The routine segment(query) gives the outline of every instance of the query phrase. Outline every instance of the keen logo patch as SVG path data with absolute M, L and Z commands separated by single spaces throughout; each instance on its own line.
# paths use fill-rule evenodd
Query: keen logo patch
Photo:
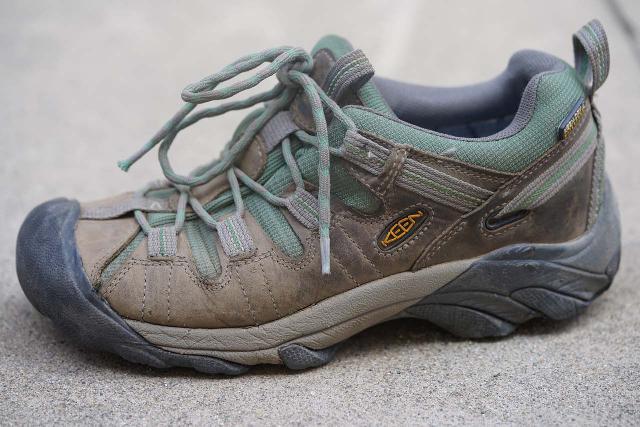
M 385 228 L 378 239 L 378 244 L 381 249 L 388 250 L 395 248 L 417 231 L 427 218 L 427 210 L 423 208 L 418 208 L 396 219 Z

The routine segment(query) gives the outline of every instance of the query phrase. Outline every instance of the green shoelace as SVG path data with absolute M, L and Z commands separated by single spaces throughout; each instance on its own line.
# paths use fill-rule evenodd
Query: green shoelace
M 279 47 L 242 57 L 216 73 L 186 87 L 181 94 L 185 103 L 163 127 L 131 157 L 117 164 L 122 170 L 127 171 L 134 163 L 160 143 L 158 154 L 162 171 L 167 180 L 149 184 L 136 193 L 143 198 L 147 192 L 161 188 L 174 187 L 179 193 L 175 224 L 176 235 L 182 230 L 185 222 L 187 204 L 209 226 L 216 229 L 217 222 L 191 193 L 192 188 L 207 182 L 222 174 L 226 174 L 236 210 L 236 215 L 243 217 L 245 210 L 240 188 L 240 182 L 273 205 L 287 207 L 287 199 L 274 195 L 234 165 L 244 152 L 264 125 L 280 111 L 287 109 L 301 88 L 309 103 L 315 125 L 315 136 L 299 129 L 294 135 L 304 143 L 315 146 L 319 151 L 318 172 L 318 225 L 320 240 L 322 274 L 330 274 L 330 242 L 329 231 L 331 214 L 330 207 L 330 155 L 342 156 L 341 150 L 329 146 L 328 125 L 324 110 L 325 105 L 334 117 L 344 124 L 349 132 L 357 132 L 355 124 L 309 75 L 313 65 L 313 58 L 301 48 Z M 173 170 L 168 157 L 169 150 L 179 132 L 205 118 L 218 116 L 230 111 L 248 108 L 265 101 L 265 109 L 252 121 L 241 135 L 226 144 L 219 158 L 198 168 L 188 175 L 179 175 Z M 199 104 L 230 98 L 239 93 L 256 86 L 274 74 L 279 81 L 272 89 L 244 99 L 194 111 Z M 304 180 L 292 152 L 289 138 L 284 138 L 281 144 L 283 155 L 297 191 L 304 191 Z M 251 76 L 226 87 L 218 88 L 220 84 L 248 71 L 253 70 L 266 63 L 264 67 Z M 134 214 L 144 233 L 148 235 L 152 229 L 143 212 L 136 209 Z

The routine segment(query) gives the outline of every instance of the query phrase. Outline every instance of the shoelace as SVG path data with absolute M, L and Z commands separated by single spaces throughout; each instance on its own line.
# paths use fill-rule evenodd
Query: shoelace
M 216 73 L 186 87 L 181 94 L 185 103 L 163 127 L 131 157 L 117 164 L 122 170 L 127 171 L 134 163 L 160 143 L 158 154 L 162 171 L 168 182 L 157 182 L 149 184 L 136 193 L 143 198 L 149 191 L 160 188 L 173 187 L 179 192 L 175 223 L 175 234 L 180 233 L 184 226 L 187 204 L 209 226 L 216 229 L 217 222 L 191 193 L 192 188 L 209 181 L 222 174 L 226 174 L 236 210 L 236 215 L 242 217 L 245 211 L 240 188 L 240 182 L 274 205 L 287 206 L 288 200 L 273 194 L 234 165 L 265 124 L 276 114 L 289 106 L 301 88 L 310 105 L 315 126 L 315 135 L 299 130 L 294 134 L 301 142 L 315 146 L 319 151 L 318 172 L 318 225 L 320 240 L 322 274 L 330 274 L 330 155 L 342 156 L 341 150 L 329 146 L 327 121 L 324 110 L 325 105 L 334 117 L 344 124 L 348 131 L 357 131 L 354 123 L 308 74 L 313 66 L 313 58 L 301 48 L 279 47 L 248 55 L 237 60 Z M 197 169 L 187 176 L 179 175 L 173 170 L 168 157 L 169 150 L 179 132 L 205 118 L 218 116 L 230 111 L 248 108 L 265 101 L 265 109 L 252 121 L 241 135 L 226 144 L 219 158 Z M 211 101 L 226 99 L 255 86 L 275 74 L 279 82 L 272 89 L 239 101 L 234 101 L 196 111 L 197 106 Z M 281 144 L 282 152 L 297 191 L 304 191 L 304 180 L 292 152 L 289 138 L 284 138 Z M 268 64 L 251 76 L 226 87 L 218 88 L 220 84 L 248 71 L 256 69 L 264 63 Z M 148 235 L 152 229 L 143 211 L 136 210 L 134 214 L 144 233 Z

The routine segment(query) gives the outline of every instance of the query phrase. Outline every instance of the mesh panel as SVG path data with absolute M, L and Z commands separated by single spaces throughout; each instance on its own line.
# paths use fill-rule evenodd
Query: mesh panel
M 187 238 L 191 249 L 196 267 L 200 276 L 206 281 L 214 279 L 221 273 L 221 265 L 213 236 L 215 231 L 207 226 L 201 219 L 185 222 L 185 229 L 187 234 Z
M 258 180 L 262 184 L 268 181 L 281 167 L 285 165 L 285 161 L 283 156 L 281 150 L 275 149 L 268 154 L 267 161 L 264 172 Z
M 246 207 L 256 219 L 265 232 L 278 247 L 286 254 L 293 257 L 302 256 L 303 250 L 300 240 L 278 208 L 272 206 L 257 195 L 252 195 L 249 189 L 242 187 L 242 194 Z M 288 168 L 284 167 L 285 163 L 281 150 L 275 150 L 268 154 L 266 169 L 259 180 L 270 191 L 279 195 L 292 181 Z M 223 216 L 234 211 L 233 199 L 230 191 L 226 191 L 204 206 L 216 220 Z M 200 260 L 202 271 L 198 271 L 206 278 L 210 268 L 207 264 L 206 257 L 218 257 L 214 247 L 210 248 L 203 245 L 196 241 L 189 240 L 196 263 Z M 175 219 L 175 213 L 149 213 L 148 220 L 151 225 L 155 226 L 173 223 Z M 202 223 L 194 214 L 189 214 L 186 221 L 187 230 L 193 228 L 192 223 Z M 298 142 L 292 142 L 292 148 L 299 146 Z M 214 231 L 209 228 L 209 232 L 212 236 Z
M 302 256 L 303 249 L 298 237 L 278 208 L 273 206 L 257 195 L 250 195 L 245 200 L 246 206 L 275 244 L 286 254 L 292 256 Z M 331 168 L 332 188 L 332 194 L 342 200 L 345 205 L 366 213 L 372 213 L 378 209 L 380 202 L 369 190 L 349 175 L 343 167 L 334 161 Z M 297 161 L 304 178 L 315 185 L 318 185 L 317 174 L 318 154 L 316 148 L 302 147 L 296 151 Z M 291 174 L 288 168 L 281 166 L 264 184 L 265 188 L 275 194 L 282 194 L 292 182 Z M 294 147 L 299 145 L 295 142 Z
M 380 206 L 379 200 L 363 185 L 348 174 L 344 167 L 334 160 L 331 164 L 331 189 L 332 195 L 338 198 L 346 205 L 359 211 L 366 213 L 371 213 L 376 211 Z M 316 148 L 302 147 L 297 151 L 296 156 L 299 167 L 304 179 L 317 186 L 318 182 L 317 176 L 318 154 Z M 268 190 L 276 194 L 281 194 L 292 182 L 291 175 L 288 168 L 283 168 L 276 173 L 265 185 Z
M 331 165 L 331 194 L 341 200 L 345 205 L 364 213 L 372 213 L 376 211 L 380 208 L 380 202 L 371 191 L 350 175 L 342 165 L 334 159 Z M 318 185 L 317 173 L 318 157 L 318 152 L 314 148 L 302 147 L 297 154 L 297 160 L 304 178 L 315 185 Z
M 363 105 L 390 117 L 396 117 L 395 113 L 391 109 L 373 82 L 369 81 L 358 90 L 358 95 Z
M 471 139 L 451 138 L 397 121 L 382 118 L 378 115 L 362 109 L 350 108 L 346 110 L 356 123 L 359 128 L 385 138 L 411 145 L 421 150 L 439 154 L 449 149 L 455 149 L 457 158 L 466 162 L 506 172 L 519 172 L 532 163 L 557 141 L 558 126 L 580 98 L 584 96 L 584 90 L 571 67 L 566 67 L 563 71 L 541 76 L 536 90 L 529 101 L 534 104 L 534 109 L 528 122 L 519 131 L 508 136 L 502 135 L 486 138 L 480 141 Z
M 255 194 L 245 198 L 245 204 L 248 210 L 257 221 L 265 232 L 278 247 L 287 255 L 291 257 L 298 257 L 303 255 L 303 247 L 297 235 L 280 210 L 267 202 L 261 197 Z

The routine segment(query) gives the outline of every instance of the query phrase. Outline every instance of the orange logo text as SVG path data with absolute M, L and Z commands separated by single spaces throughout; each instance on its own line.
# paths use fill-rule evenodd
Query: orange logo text
M 385 247 L 401 239 L 407 235 L 416 225 L 417 221 L 424 216 L 424 213 L 420 210 L 415 213 L 407 215 L 407 216 L 399 219 L 392 225 L 384 238 L 381 242 L 381 245 Z

